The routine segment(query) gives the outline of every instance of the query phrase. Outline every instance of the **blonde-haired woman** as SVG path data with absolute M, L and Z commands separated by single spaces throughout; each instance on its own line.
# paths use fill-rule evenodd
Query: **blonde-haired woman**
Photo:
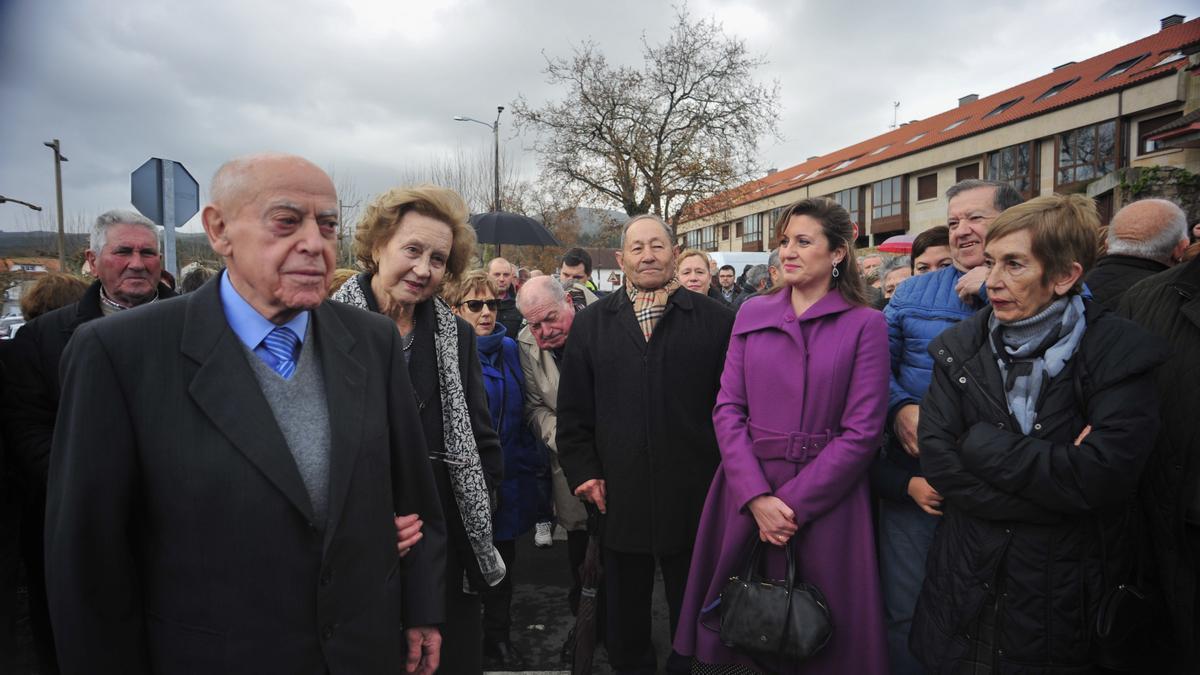
M 478 592 L 499 583 L 505 575 L 504 563 L 493 545 L 490 497 L 503 472 L 500 443 L 492 427 L 472 326 L 456 316 L 437 294 L 443 283 L 455 283 L 473 257 L 476 240 L 464 201 L 454 191 L 430 185 L 387 190 L 372 201 L 358 224 L 354 251 L 365 272 L 347 281 L 332 298 L 390 317 L 399 331 L 446 520 L 447 538 L 445 593 L 446 619 L 442 629 L 441 673 L 482 673 L 481 651 L 482 635 L 481 608 Z

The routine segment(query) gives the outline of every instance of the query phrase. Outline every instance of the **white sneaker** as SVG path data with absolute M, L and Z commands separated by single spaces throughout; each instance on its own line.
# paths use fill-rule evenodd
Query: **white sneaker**
M 536 524 L 534 540 L 535 546 L 539 548 L 550 548 L 553 542 L 552 533 L 552 522 L 540 522 Z

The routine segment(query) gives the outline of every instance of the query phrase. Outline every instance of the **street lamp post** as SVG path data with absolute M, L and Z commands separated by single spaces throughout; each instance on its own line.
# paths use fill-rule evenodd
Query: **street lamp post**
M 497 116 L 494 122 L 490 124 L 486 122 L 473 118 L 464 116 L 454 116 L 454 121 L 473 122 L 481 124 L 492 129 L 494 137 L 494 190 L 492 207 L 492 211 L 501 211 L 500 196 L 500 173 L 499 150 L 499 137 L 498 133 L 500 116 L 505 108 L 502 106 L 497 106 Z
M 59 138 L 50 142 L 44 142 L 44 145 L 52 149 L 55 156 L 55 168 L 57 211 L 58 241 L 58 255 L 60 271 L 66 271 L 65 239 L 63 213 L 61 170 L 61 163 L 69 160 L 61 154 Z
M 25 201 L 0 195 L 0 204 L 9 202 L 23 205 L 35 211 L 42 211 L 42 207 Z

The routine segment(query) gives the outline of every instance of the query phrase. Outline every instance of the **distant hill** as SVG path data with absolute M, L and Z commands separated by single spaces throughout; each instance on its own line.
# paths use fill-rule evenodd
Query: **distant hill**
M 42 255 L 57 256 L 57 233 L 48 231 L 10 232 L 0 231 L 0 257 L 18 257 Z M 202 233 L 177 233 L 177 250 L 182 256 L 188 252 L 195 251 L 211 252 L 206 235 Z M 68 255 L 88 247 L 88 234 L 65 234 Z
M 578 207 L 575 210 L 580 227 L 581 234 L 597 234 L 603 227 L 614 223 L 619 224 L 625 221 L 627 217 L 625 213 L 615 210 Z

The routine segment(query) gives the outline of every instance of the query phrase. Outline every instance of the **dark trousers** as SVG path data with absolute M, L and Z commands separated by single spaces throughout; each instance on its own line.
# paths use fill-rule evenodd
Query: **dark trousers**
M 446 548 L 447 552 L 445 609 L 446 621 L 441 627 L 442 638 L 441 663 L 438 672 L 471 675 L 482 673 L 482 639 L 481 600 L 478 594 L 464 592 L 464 566 L 454 542 L 450 540 Z
M 610 663 L 617 673 L 654 673 L 656 669 L 655 651 L 651 639 L 652 601 L 656 561 L 662 573 L 670 620 L 670 634 L 672 640 L 677 627 L 691 559 L 691 552 L 656 557 L 651 554 L 622 553 L 605 547 L 603 553 L 607 616 L 606 644 Z
M 924 512 L 911 501 L 901 504 L 883 498 L 880 502 L 878 529 L 879 541 L 879 559 L 889 653 L 892 675 L 920 675 L 926 671 L 908 649 L 908 640 L 917 599 L 925 576 L 925 562 L 939 518 Z
M 54 674 L 59 672 L 49 612 L 45 579 L 44 530 L 46 495 L 45 491 L 38 491 L 27 499 L 23 506 L 21 532 L 22 551 L 25 567 L 31 629 L 41 673 Z
M 509 642 L 510 638 L 513 585 L 512 581 L 515 570 L 516 541 L 495 541 L 494 545 L 504 561 L 507 572 L 503 580 L 497 585 L 481 593 L 483 608 L 483 632 L 485 640 L 493 642 Z

